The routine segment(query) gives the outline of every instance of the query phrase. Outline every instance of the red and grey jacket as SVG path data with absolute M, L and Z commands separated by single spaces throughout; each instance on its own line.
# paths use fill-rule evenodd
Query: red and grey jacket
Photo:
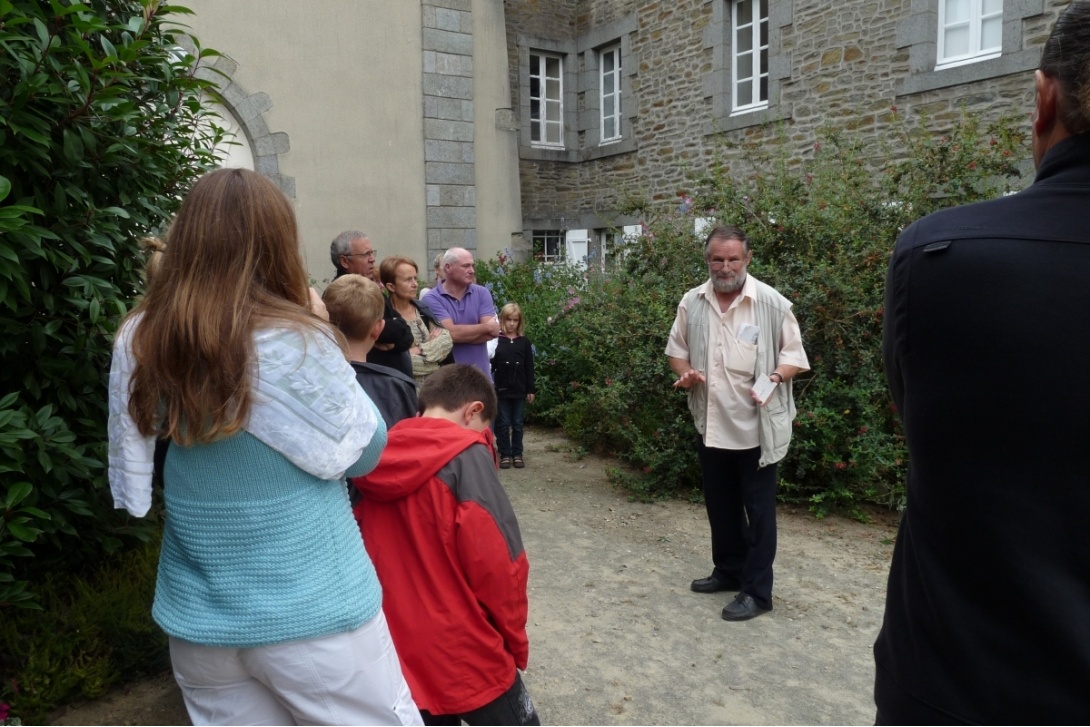
M 467 712 L 488 704 L 512 686 L 516 669 L 526 669 L 529 643 L 526 632 L 528 564 L 514 512 L 498 478 L 489 429 L 479 433 L 443 419 L 421 417 L 401 421 L 388 431 L 388 443 L 374 472 L 351 481 L 363 495 L 354 512 L 383 589 L 383 606 L 403 671 L 417 706 L 435 715 Z

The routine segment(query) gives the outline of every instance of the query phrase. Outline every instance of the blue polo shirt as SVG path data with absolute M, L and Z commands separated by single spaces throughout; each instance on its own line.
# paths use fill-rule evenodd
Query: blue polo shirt
M 460 300 L 446 292 L 442 282 L 424 296 L 423 301 L 440 321 L 450 319 L 455 325 L 474 325 L 480 323 L 482 317 L 495 316 L 497 312 L 490 291 L 482 285 L 471 284 Z M 487 375 L 491 381 L 491 374 L 486 343 L 471 344 L 463 343 L 455 343 L 452 348 L 455 362 L 474 365 Z

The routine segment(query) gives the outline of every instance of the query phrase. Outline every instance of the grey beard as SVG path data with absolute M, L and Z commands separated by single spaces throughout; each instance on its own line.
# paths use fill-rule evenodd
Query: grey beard
M 737 276 L 732 280 L 722 279 L 712 276 L 713 289 L 718 293 L 732 293 L 741 289 L 745 283 L 746 275 L 742 274 Z

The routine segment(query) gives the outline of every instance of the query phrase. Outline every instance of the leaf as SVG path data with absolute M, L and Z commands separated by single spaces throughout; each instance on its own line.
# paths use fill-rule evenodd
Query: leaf
M 9 487 L 5 500 L 5 508 L 10 510 L 17 504 L 26 498 L 33 490 L 33 486 L 28 482 L 19 482 Z
M 16 538 L 24 542 L 33 542 L 43 532 L 39 529 L 9 521 L 7 524 L 8 531 Z
M 9 194 L 11 190 L 11 184 L 9 180 L 4 176 L 0 175 L 0 201 L 6 198 Z
M 127 219 L 131 218 L 129 212 L 122 208 L 114 206 L 100 208 L 99 212 L 108 213 Z
M 84 148 L 83 143 L 78 134 L 74 133 L 69 129 L 65 129 L 63 133 L 63 144 L 64 156 L 71 161 L 82 161 L 84 154 Z

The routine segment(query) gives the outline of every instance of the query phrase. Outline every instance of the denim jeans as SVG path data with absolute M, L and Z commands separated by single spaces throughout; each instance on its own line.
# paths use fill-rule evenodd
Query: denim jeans
M 524 418 L 526 403 L 525 397 L 518 398 L 498 398 L 498 409 L 494 429 L 496 444 L 501 457 L 523 456 L 523 440 Z

